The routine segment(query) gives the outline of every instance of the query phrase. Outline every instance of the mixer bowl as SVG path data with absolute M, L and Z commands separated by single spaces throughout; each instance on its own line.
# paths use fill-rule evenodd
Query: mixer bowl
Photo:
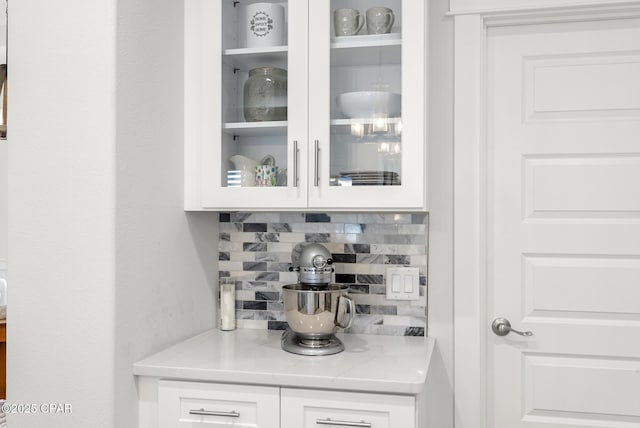
M 339 328 L 349 328 L 355 314 L 355 307 L 353 301 L 347 296 L 348 286 L 334 284 L 323 287 L 311 286 L 303 284 L 290 284 L 283 286 L 283 293 L 284 309 L 289 328 L 301 338 L 310 339 L 321 339 L 331 337 Z

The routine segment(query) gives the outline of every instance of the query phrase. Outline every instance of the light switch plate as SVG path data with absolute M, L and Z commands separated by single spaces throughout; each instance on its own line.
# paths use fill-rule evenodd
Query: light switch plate
M 390 300 L 419 300 L 419 269 L 412 267 L 388 267 L 386 270 L 386 297 Z

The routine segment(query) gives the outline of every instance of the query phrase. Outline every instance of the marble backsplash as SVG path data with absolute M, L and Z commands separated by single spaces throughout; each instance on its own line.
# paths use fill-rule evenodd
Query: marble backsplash
M 297 282 L 297 273 L 288 271 L 293 247 L 300 242 L 317 242 L 323 244 L 332 254 L 335 269 L 334 282 L 349 285 L 349 294 L 356 304 L 356 316 L 351 327 L 346 333 L 425 336 L 426 332 L 428 228 L 428 214 L 301 213 L 258 213 L 232 212 L 220 214 L 219 265 L 220 277 L 232 277 L 236 282 L 236 315 L 238 328 L 283 329 L 287 327 L 281 296 L 282 285 Z M 393 265 L 417 267 L 420 272 L 420 299 L 416 301 L 394 301 L 386 299 L 385 276 L 386 268 Z

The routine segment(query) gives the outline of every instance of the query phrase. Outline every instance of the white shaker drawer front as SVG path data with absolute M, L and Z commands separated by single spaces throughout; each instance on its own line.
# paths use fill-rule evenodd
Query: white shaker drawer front
M 279 388 L 275 387 L 250 386 L 191 382 L 167 381 L 160 381 L 158 398 L 159 410 L 159 428 L 186 428 L 205 427 L 209 428 L 222 427 L 263 428 L 280 428 L 279 417 L 280 412 L 279 399 Z
M 363 428 L 414 428 L 416 424 L 415 420 L 415 398 L 411 396 L 404 396 L 326 391 L 287 389 L 281 389 L 282 422 L 281 428 L 335 428 L 340 427 Z

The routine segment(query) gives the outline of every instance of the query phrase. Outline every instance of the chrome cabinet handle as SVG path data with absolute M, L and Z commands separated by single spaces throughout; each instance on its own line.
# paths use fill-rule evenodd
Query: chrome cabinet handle
M 316 424 L 320 425 L 324 425 L 343 426 L 350 427 L 371 428 L 373 424 L 364 421 L 358 422 L 344 421 L 336 420 L 332 420 L 329 418 L 325 419 L 320 419 L 316 420 Z
M 533 336 L 533 332 L 529 331 L 519 331 L 512 328 L 510 323 L 508 319 L 499 317 L 493 320 L 492 326 L 492 330 L 496 335 L 501 336 L 505 336 L 511 332 L 515 333 L 522 336 Z
M 240 413 L 233 411 L 229 412 L 217 411 L 211 411 L 205 410 L 202 408 L 198 410 L 189 410 L 189 414 L 191 415 L 214 416 L 219 416 L 236 418 L 240 417 Z
M 298 187 L 299 178 L 299 174 L 298 169 L 299 168 L 298 161 L 299 156 L 298 141 L 294 139 L 293 144 L 294 144 L 293 151 L 294 172 L 293 177 L 294 183 L 294 187 Z
M 318 188 L 319 182 L 319 150 L 320 152 L 319 144 L 319 140 L 316 139 L 315 141 L 314 139 L 315 155 L 314 161 L 315 165 L 315 169 L 314 186 Z

